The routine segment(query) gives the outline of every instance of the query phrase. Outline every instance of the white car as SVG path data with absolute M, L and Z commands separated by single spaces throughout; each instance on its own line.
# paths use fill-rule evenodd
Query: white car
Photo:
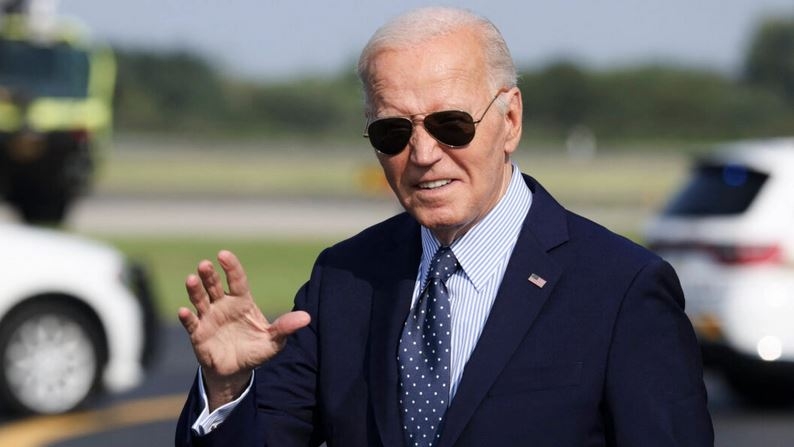
M 0 374 L 0 405 L 12 411 L 41 414 L 61 413 L 76 408 L 96 390 L 119 392 L 139 384 L 152 355 L 157 324 L 146 275 L 140 267 L 129 262 L 119 251 L 105 244 L 56 231 L 0 222 L 0 245 L 4 252 L 0 260 Z
M 722 370 L 735 390 L 754 400 L 778 400 L 785 397 L 781 392 L 794 386 L 794 138 L 735 142 L 722 146 L 695 163 L 690 179 L 663 211 L 648 224 L 645 236 L 646 243 L 675 266 L 686 296 L 686 310 L 700 339 L 706 364 Z

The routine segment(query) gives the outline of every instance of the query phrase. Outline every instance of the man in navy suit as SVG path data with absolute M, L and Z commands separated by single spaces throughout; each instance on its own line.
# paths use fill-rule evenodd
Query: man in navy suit
M 217 259 L 226 276 L 228 292 L 211 262 L 204 260 L 185 283 L 195 311 L 180 308 L 179 317 L 189 335 L 201 369 L 178 422 L 177 446 L 305 446 L 326 443 L 330 446 L 713 446 L 713 435 L 697 342 L 683 310 L 683 295 L 672 267 L 652 253 L 561 207 L 534 179 L 521 173 L 511 156 L 518 146 L 522 127 L 522 97 L 516 85 L 516 70 L 502 36 L 490 22 L 467 11 L 451 8 L 424 8 L 400 16 L 377 31 L 362 53 L 358 69 L 365 91 L 368 135 L 390 185 L 406 211 L 326 250 L 318 257 L 308 282 L 297 292 L 294 310 L 269 323 L 253 303 L 242 266 L 231 252 L 221 251 Z M 426 323 L 443 354 L 413 353 L 405 343 L 416 317 L 425 311 L 443 320 Z M 417 407 L 411 387 L 425 387 L 425 369 L 413 377 L 404 370 L 408 363 L 419 372 L 428 361 L 446 374 L 431 386 L 442 407 Z M 430 278 L 438 250 L 454 262 L 440 284 Z M 413 421 L 423 410 L 434 415 L 429 425 Z

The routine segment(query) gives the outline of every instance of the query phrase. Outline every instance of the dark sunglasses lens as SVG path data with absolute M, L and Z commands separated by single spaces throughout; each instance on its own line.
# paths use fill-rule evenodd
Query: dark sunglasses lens
M 456 147 L 460 146 L 464 146 L 470 143 L 474 137 L 475 131 L 475 124 L 472 117 L 468 113 L 460 111 L 443 111 L 427 115 L 424 120 L 424 127 L 433 137 L 443 144 Z
M 403 118 L 384 118 L 372 122 L 368 127 L 368 133 L 370 141 L 373 147 L 379 151 L 386 154 L 393 155 L 402 151 L 407 145 L 411 136 L 413 125 L 410 120 Z

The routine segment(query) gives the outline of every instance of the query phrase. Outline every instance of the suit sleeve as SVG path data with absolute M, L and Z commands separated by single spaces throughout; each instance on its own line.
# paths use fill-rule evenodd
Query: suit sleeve
M 316 410 L 317 368 L 317 351 L 316 326 L 318 289 L 311 285 L 320 283 L 322 270 L 318 262 L 313 270 L 311 280 L 300 289 L 295 298 L 294 310 L 305 310 L 312 316 L 312 323 L 291 336 L 283 350 L 269 362 L 257 369 L 254 382 L 248 394 L 235 408 L 224 421 L 208 434 L 201 436 L 190 429 L 203 407 L 197 384 L 193 384 L 177 425 L 175 446 L 180 447 L 212 447 L 217 446 L 258 447 L 269 446 L 300 447 L 321 445 L 323 437 Z
M 607 371 L 606 395 L 608 416 L 611 422 L 608 435 L 616 446 L 666 446 L 713 446 L 713 429 L 707 406 L 706 388 L 703 381 L 701 355 L 693 329 L 684 312 L 684 297 L 675 272 L 669 264 L 659 259 L 652 261 L 639 271 L 625 295 L 615 323 Z

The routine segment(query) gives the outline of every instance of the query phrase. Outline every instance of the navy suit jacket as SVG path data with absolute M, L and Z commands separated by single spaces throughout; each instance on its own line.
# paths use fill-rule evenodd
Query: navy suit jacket
M 590 221 L 564 210 L 532 177 L 524 178 L 535 195 L 486 325 L 465 369 L 457 392 L 447 412 L 439 446 L 578 446 L 712 446 L 713 432 L 702 375 L 700 352 L 691 326 L 683 311 L 683 295 L 672 267 L 654 254 Z M 294 307 L 311 313 L 312 323 L 291 337 L 282 353 L 257 370 L 253 388 L 222 425 L 203 437 L 189 429 L 203 405 L 194 383 L 179 421 L 176 436 L 177 446 L 308 446 L 327 442 L 329 446 L 402 446 L 403 436 L 398 409 L 397 342 L 409 308 L 421 254 L 419 224 L 404 212 L 324 251 L 317 260 L 309 281 L 298 292 Z M 547 281 L 542 288 L 527 279 L 534 273 Z

